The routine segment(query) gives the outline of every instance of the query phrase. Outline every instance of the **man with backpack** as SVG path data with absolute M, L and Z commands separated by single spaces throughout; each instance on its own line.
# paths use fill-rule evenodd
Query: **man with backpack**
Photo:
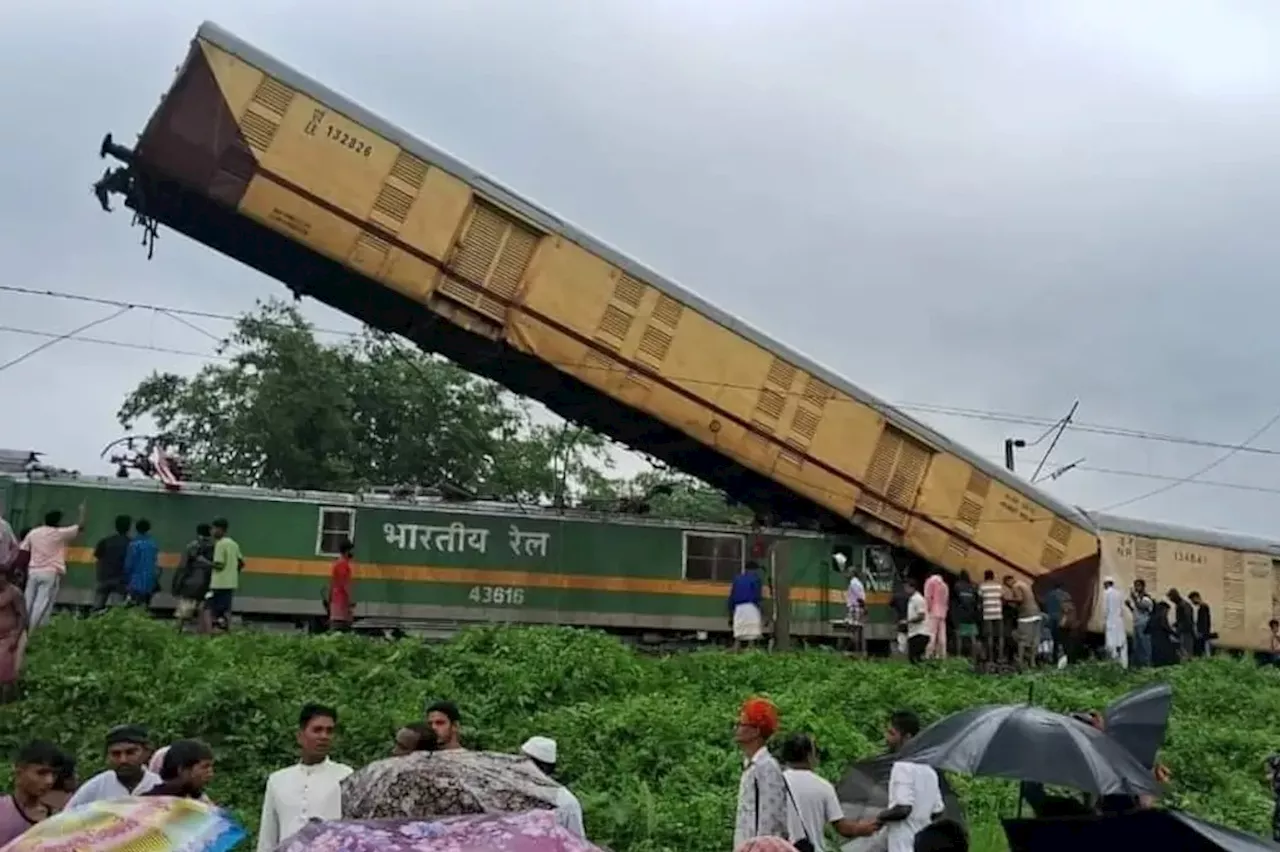
M 205 598 L 209 591 L 213 569 L 214 543 L 210 524 L 202 523 L 196 527 L 196 537 L 186 546 L 183 559 L 173 578 L 171 592 L 178 602 L 175 614 L 178 632 L 182 631 L 187 623 L 194 620 L 199 627 L 201 622 L 198 617 Z

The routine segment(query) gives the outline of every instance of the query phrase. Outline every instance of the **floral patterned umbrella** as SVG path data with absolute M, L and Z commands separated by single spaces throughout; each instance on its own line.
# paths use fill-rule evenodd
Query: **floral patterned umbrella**
M 277 852 L 600 852 L 599 848 L 572 834 L 557 824 L 553 812 L 545 809 L 518 814 L 496 814 L 453 817 L 435 821 L 394 820 L 338 821 L 310 824 L 275 848 Z
M 93 803 L 58 814 L 34 826 L 4 847 L 2 852 L 227 852 L 245 838 L 244 830 L 217 807 L 185 798 L 155 797 L 132 797 Z
M 488 752 L 456 750 L 416 753 L 377 761 L 354 773 L 342 782 L 343 818 L 351 820 L 392 819 L 424 819 L 486 813 L 511 813 L 554 808 L 558 786 L 522 756 Z

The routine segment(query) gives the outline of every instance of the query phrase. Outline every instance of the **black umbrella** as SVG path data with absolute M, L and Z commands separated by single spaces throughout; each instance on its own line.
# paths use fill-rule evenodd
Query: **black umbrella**
M 1277 852 L 1279 845 L 1247 833 L 1208 822 L 1175 810 L 1151 809 L 1134 811 L 1115 816 L 1014 820 L 1004 820 L 1004 827 L 1011 852 L 1077 852 L 1082 849 L 1100 850 L 1144 848 L 1174 850 L 1178 852 Z
M 1031 705 L 992 705 L 973 708 L 949 716 L 920 732 L 898 755 L 898 759 L 921 763 L 942 770 L 1063 786 L 1097 795 L 1159 793 L 1159 786 L 1152 773 L 1119 743 L 1091 726 L 1061 714 Z
M 882 810 L 888 807 L 889 800 L 888 789 L 889 779 L 893 764 L 899 759 L 896 754 L 886 754 L 853 764 L 847 768 L 835 790 L 841 803 L 859 806 L 867 809 Z M 944 803 L 945 816 L 961 825 L 965 823 L 963 808 L 960 801 L 943 776 L 939 774 L 939 785 Z
M 1172 705 L 1173 693 L 1172 687 L 1166 683 L 1153 683 L 1135 690 L 1118 699 L 1106 708 L 1103 714 L 1106 733 L 1125 747 L 1147 768 L 1154 767 L 1157 754 L 1165 739 Z

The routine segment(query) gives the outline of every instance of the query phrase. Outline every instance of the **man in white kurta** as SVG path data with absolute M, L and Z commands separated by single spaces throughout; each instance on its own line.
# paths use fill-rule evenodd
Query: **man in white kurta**
M 1108 656 L 1126 668 L 1128 664 L 1127 641 L 1124 619 L 1124 596 L 1115 585 L 1112 577 L 1105 577 L 1103 583 L 1104 625 L 1104 639 Z
M 586 839 L 581 804 L 575 795 L 556 779 L 557 745 L 555 740 L 541 736 L 535 736 L 526 741 L 521 747 L 521 752 L 531 759 L 538 768 L 549 778 L 557 783 L 555 809 L 557 823 L 580 838 Z
M 282 841 L 296 833 L 312 820 L 336 820 L 342 817 L 340 783 L 353 772 L 351 767 L 331 761 L 328 757 L 336 727 L 336 710 L 318 705 L 307 705 L 302 710 L 297 738 L 301 750 L 299 763 L 270 774 L 266 787 L 258 836 L 257 852 L 271 852 Z

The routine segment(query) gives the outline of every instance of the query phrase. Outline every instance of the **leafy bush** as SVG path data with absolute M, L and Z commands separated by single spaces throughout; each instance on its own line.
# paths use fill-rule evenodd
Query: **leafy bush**
M 23 702 L 0 708 L 0 748 L 12 751 L 28 737 L 47 736 L 78 752 L 83 778 L 102 765 L 101 738 L 109 726 L 126 721 L 148 723 L 160 744 L 182 736 L 200 736 L 216 747 L 218 775 L 210 793 L 253 827 L 267 773 L 293 761 L 296 712 L 305 700 L 329 701 L 340 709 L 342 736 L 334 756 L 356 766 L 387 753 L 395 727 L 420 717 L 427 700 L 449 696 L 463 707 L 465 736 L 476 746 L 510 751 L 537 732 L 559 739 L 565 778 L 584 803 L 589 834 L 620 852 L 701 852 L 729 848 L 739 759 L 731 745 L 731 725 L 741 699 L 752 693 L 767 693 L 779 703 L 785 728 L 810 730 L 829 757 L 821 770 L 834 780 L 848 761 L 878 752 L 888 712 L 911 706 L 927 721 L 976 703 L 1025 701 L 1032 687 L 1035 701 L 1064 711 L 1101 706 L 1154 674 L 1126 674 L 1106 665 L 1008 679 L 973 676 L 959 664 L 915 669 L 892 662 L 856 663 L 820 650 L 781 655 L 712 651 L 648 658 L 599 633 L 553 628 L 488 628 L 469 630 L 447 645 L 373 641 L 355 637 L 241 633 L 213 639 L 175 636 L 172 625 L 116 611 L 87 621 L 61 617 L 33 637 Z M 1272 805 L 1260 764 L 1280 743 L 1280 678 L 1247 662 L 1215 660 L 1166 671 L 1175 686 L 1175 712 L 1165 758 L 1175 774 L 1173 800 L 1199 815 L 1258 832 L 1267 831 Z M 975 849 L 1003 849 L 998 819 L 1013 812 L 1017 788 L 1001 781 L 955 779 L 973 824 Z

